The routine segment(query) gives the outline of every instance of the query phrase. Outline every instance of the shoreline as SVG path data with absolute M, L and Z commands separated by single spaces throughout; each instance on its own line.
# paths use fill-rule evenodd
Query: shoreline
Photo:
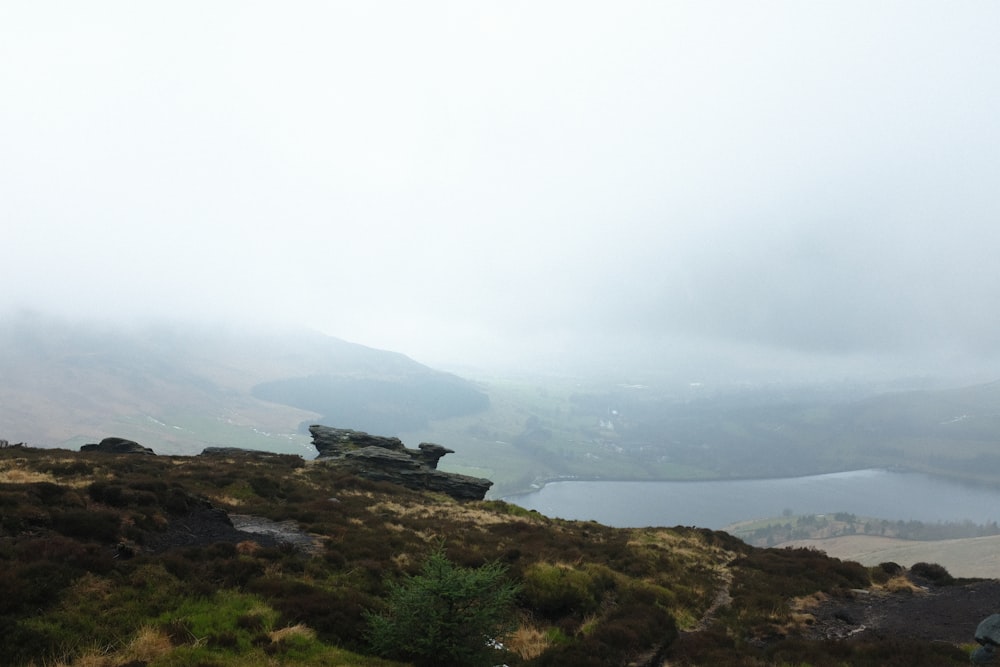
M 797 475 L 773 477 L 769 476 L 716 476 L 692 478 L 656 478 L 610 477 L 598 475 L 567 475 L 537 478 L 532 484 L 532 488 L 507 491 L 492 500 L 508 501 L 512 498 L 533 494 L 540 491 L 549 484 L 560 482 L 602 482 L 657 483 L 689 483 L 708 482 L 789 480 L 872 471 L 877 472 L 908 473 L 919 474 L 972 486 L 990 489 L 1000 489 L 1000 479 L 985 478 L 953 471 L 931 470 L 921 466 L 901 465 L 897 465 L 844 469 L 805 473 Z

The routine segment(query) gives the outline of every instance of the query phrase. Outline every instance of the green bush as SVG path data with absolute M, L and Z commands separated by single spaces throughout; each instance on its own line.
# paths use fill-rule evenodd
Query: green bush
M 524 575 L 523 594 L 527 606 L 548 617 L 553 618 L 567 614 L 582 616 L 595 610 L 600 602 L 595 594 L 596 583 L 594 577 L 589 573 L 565 566 L 542 563 L 535 563 L 526 570 Z
M 498 664 L 498 645 L 514 627 L 514 603 L 520 587 L 508 580 L 506 567 L 496 561 L 477 568 L 462 568 L 455 565 L 439 550 L 428 558 L 419 574 L 407 577 L 402 583 L 389 583 L 390 594 L 385 612 L 365 614 L 369 624 L 368 637 L 372 650 L 381 655 L 411 661 L 419 667 L 474 667 Z

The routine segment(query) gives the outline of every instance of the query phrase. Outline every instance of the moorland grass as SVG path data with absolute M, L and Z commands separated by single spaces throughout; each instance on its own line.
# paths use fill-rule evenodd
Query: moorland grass
M 509 665 L 620 665 L 659 650 L 679 637 L 678 627 L 693 628 L 729 583 L 733 602 L 717 610 L 709 629 L 684 638 L 684 654 L 671 657 L 672 664 L 873 664 L 881 648 L 791 641 L 759 644 L 790 626 L 792 599 L 821 591 L 829 595 L 870 584 L 870 570 L 811 551 L 757 550 L 726 534 L 695 528 L 615 529 L 595 523 L 555 520 L 496 501 L 466 503 L 361 479 L 290 456 L 267 460 L 103 455 L 27 448 L 0 451 L 0 627 L 3 665 L 114 667 L 140 659 L 152 667 L 230 665 L 393 665 L 373 656 L 365 640 L 365 613 L 383 608 L 394 583 L 406 581 L 437 548 L 456 566 L 468 569 L 499 561 L 522 590 L 516 601 L 518 624 Z M 163 543 L 170 527 L 211 504 L 224 510 L 290 521 L 316 536 L 322 548 L 308 553 L 284 546 L 251 546 L 227 542 Z

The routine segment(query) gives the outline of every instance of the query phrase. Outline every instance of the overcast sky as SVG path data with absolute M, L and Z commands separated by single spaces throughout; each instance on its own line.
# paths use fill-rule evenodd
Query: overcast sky
M 745 369 L 860 368 L 868 364 L 917 373 L 949 363 L 994 364 L 1000 346 L 1000 2 L 988 1 L 674 2 L 135 2 L 8 0 L 0 4 L 0 306 L 125 319 L 153 317 L 295 324 L 437 364 L 512 365 L 585 357 L 617 364 L 634 355 L 652 366 L 717 360 Z

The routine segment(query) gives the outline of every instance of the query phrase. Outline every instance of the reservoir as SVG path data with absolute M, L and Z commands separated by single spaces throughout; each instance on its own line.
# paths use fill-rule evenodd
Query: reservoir
M 1000 521 L 1000 489 L 969 485 L 925 474 L 871 469 L 793 478 L 742 480 L 685 481 L 563 481 L 550 483 L 535 492 L 504 498 L 509 502 L 558 518 L 595 521 L 617 527 L 669 526 L 682 525 L 718 529 L 740 521 L 794 514 L 830 514 L 841 512 L 887 520 L 913 520 L 929 523 L 968 520 L 978 524 Z

